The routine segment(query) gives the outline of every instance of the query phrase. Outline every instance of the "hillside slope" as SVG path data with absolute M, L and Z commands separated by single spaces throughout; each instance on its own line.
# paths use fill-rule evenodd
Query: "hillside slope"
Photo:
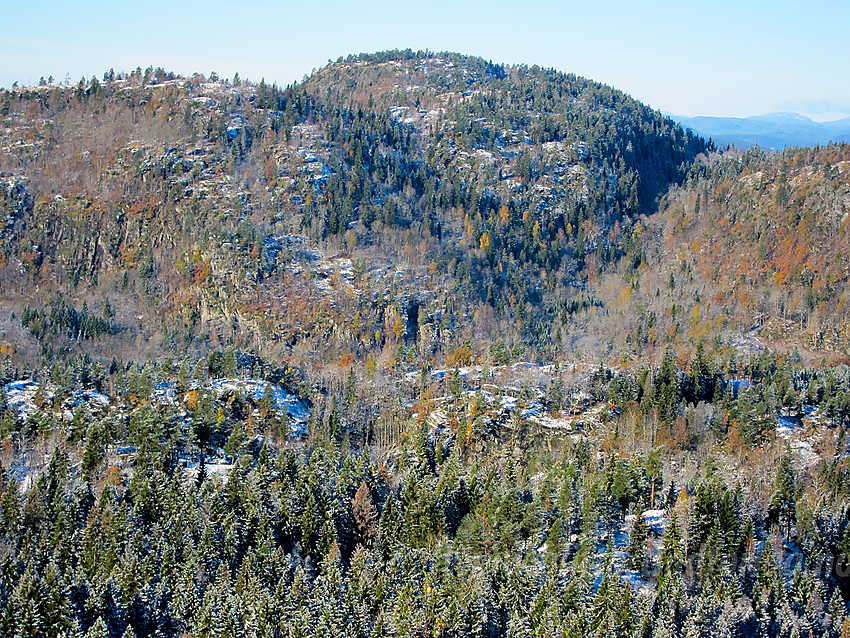
M 517 355 L 550 357 L 574 345 L 575 319 L 599 309 L 587 286 L 588 279 L 629 251 L 634 223 L 706 146 L 668 119 L 615 90 L 578 77 L 538 68 L 504 66 L 454 54 L 425 54 L 406 51 L 354 57 L 330 65 L 289 89 L 202 77 L 176 78 L 160 69 L 88 80 L 72 86 L 17 89 L 0 95 L 4 125 L 1 160 L 4 205 L 2 322 L 19 364 L 36 367 L 84 350 L 102 359 L 118 352 L 136 360 L 230 346 L 294 360 L 300 365 L 324 364 L 349 355 L 385 363 L 438 361 L 466 342 L 484 353 L 496 335 Z
M 631 302 L 644 310 L 635 331 L 635 344 L 655 340 L 659 345 L 722 335 L 744 335 L 752 346 L 808 350 L 818 357 L 847 356 L 850 338 L 847 331 L 850 269 L 850 145 L 833 145 L 815 149 L 790 149 L 779 155 L 768 155 L 756 150 L 694 166 L 685 184 L 671 190 L 664 199 L 658 214 L 647 220 L 645 249 L 649 257 L 647 266 L 630 281 L 637 290 Z M 650 323 L 658 327 L 650 334 L 647 329 Z

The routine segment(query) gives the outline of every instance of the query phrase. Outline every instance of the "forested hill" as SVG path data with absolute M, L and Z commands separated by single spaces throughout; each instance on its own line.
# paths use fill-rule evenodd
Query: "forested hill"
M 611 87 L 570 74 L 534 67 L 497 65 L 480 59 L 452 54 L 417 55 L 407 51 L 351 57 L 318 71 L 304 85 L 317 100 L 346 107 L 351 115 L 365 111 L 389 112 L 422 134 L 418 144 L 436 181 L 439 203 L 444 203 L 439 186 L 448 182 L 447 171 L 464 172 L 465 163 L 452 165 L 453 160 L 464 160 L 469 152 L 492 162 L 497 174 L 476 184 L 479 190 L 494 188 L 507 204 L 512 198 L 497 183 L 513 177 L 534 191 L 538 178 L 559 176 L 558 162 L 591 170 L 597 187 L 603 190 L 589 207 L 591 212 L 604 213 L 617 219 L 652 210 L 660 192 L 683 175 L 682 171 L 705 147 L 705 143 L 665 117 Z M 580 194 L 567 191 L 574 199 Z
M 693 166 L 685 183 L 670 190 L 663 199 L 658 214 L 648 219 L 644 235 L 648 266 L 631 278 L 633 293 L 630 302 L 641 309 L 632 340 L 637 348 L 669 343 L 671 338 L 684 341 L 716 336 L 730 325 L 754 338 L 755 346 L 815 352 L 827 359 L 846 357 L 850 343 L 848 305 L 850 301 L 850 144 L 812 148 L 794 148 L 778 154 L 767 154 L 756 149 Z
M 550 357 L 574 341 L 565 337 L 576 318 L 601 306 L 587 288 L 588 278 L 634 248 L 633 220 L 654 208 L 657 198 L 705 148 L 705 142 L 620 92 L 582 78 L 536 67 L 504 66 L 461 55 L 394 52 L 342 59 L 289 88 L 197 75 L 182 79 L 157 68 L 81 80 L 77 85 L 16 88 L 1 94 L 2 134 L 3 267 L 2 319 L 19 367 L 38 367 L 84 349 L 98 359 L 117 352 L 135 360 L 230 346 L 293 359 L 302 366 L 309 357 L 331 361 L 347 354 L 387 362 L 411 356 L 417 361 L 440 360 L 463 343 L 485 352 L 496 333 L 517 356 Z
M 850 378 L 847 323 L 850 210 L 850 147 L 716 153 L 706 142 L 618 91 L 575 76 L 456 55 L 399 51 L 338 60 L 291 87 L 150 69 L 0 92 L 0 637 L 341 636 L 731 637 L 850 637 L 848 558 L 850 554 Z

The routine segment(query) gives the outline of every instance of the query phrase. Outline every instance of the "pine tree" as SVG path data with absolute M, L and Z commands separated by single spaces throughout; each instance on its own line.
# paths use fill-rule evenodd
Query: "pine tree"
M 247 441 L 247 436 L 244 428 L 241 422 L 237 421 L 234 425 L 231 433 L 226 442 L 224 449 L 224 453 L 229 456 L 235 456 L 241 453 Z
M 560 518 L 556 518 L 550 526 L 546 539 L 546 558 L 547 562 L 551 568 L 556 569 L 559 567 L 564 544 L 562 526 Z
M 311 493 L 306 501 L 300 523 L 301 537 L 301 545 L 304 552 L 310 552 L 314 551 L 322 523 L 321 515 L 316 500 Z
M 11 538 L 16 537 L 22 520 L 22 505 L 17 480 L 12 476 L 7 483 L 5 492 L 0 497 L 0 533 L 6 534 Z
M 353 406 L 357 396 L 357 392 L 356 379 L 353 366 L 348 369 L 349 370 L 346 381 L 345 390 L 345 405 L 348 410 Z
M 765 631 L 769 631 L 775 624 L 780 610 L 784 602 L 784 589 L 782 580 L 781 569 L 774 556 L 772 542 L 768 537 L 761 553 L 756 578 L 753 589 L 753 604 L 760 624 Z
M 652 633 L 652 638 L 679 638 L 680 635 L 677 629 L 673 611 L 665 610 L 655 623 Z
M 341 432 L 340 425 L 341 425 L 338 412 L 336 396 L 333 396 L 331 411 L 328 421 L 328 433 L 331 445 L 334 446 L 339 445 Z
M 382 556 L 386 560 L 392 555 L 399 540 L 402 523 L 397 508 L 394 494 L 391 490 L 384 504 L 379 523 L 377 537 Z
M 829 602 L 828 611 L 831 621 L 831 625 L 834 630 L 839 630 L 845 619 L 845 605 L 840 590 L 836 587 Z
M 721 551 L 726 560 L 731 563 L 736 558 L 741 536 L 739 515 L 736 500 L 733 495 L 729 490 L 725 490 L 718 508 L 716 529 L 720 532 Z
M 45 634 L 49 636 L 59 636 L 73 628 L 74 612 L 71 604 L 69 588 L 55 562 L 51 561 L 44 574 L 44 581 L 46 589 L 45 615 Z
M 655 388 L 654 392 L 659 411 L 660 418 L 669 425 L 675 420 L 678 410 L 679 396 L 678 370 L 670 348 L 665 353 L 661 366 L 655 380 Z
M 709 534 L 702 552 L 702 560 L 700 565 L 699 574 L 701 590 L 704 595 L 717 592 L 721 585 L 722 571 L 722 560 L 718 546 L 718 534 L 715 528 L 712 528 Z
M 184 358 L 178 371 L 177 376 L 177 380 L 175 386 L 175 390 L 178 395 L 181 395 L 189 390 L 190 384 L 189 362 Z

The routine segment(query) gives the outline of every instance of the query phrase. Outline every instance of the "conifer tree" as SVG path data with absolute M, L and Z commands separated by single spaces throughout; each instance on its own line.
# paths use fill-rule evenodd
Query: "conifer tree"
M 107 626 L 102 617 L 98 617 L 85 634 L 85 638 L 109 638 L 109 634 Z
M 207 471 L 205 465 L 205 454 L 202 448 L 199 452 L 199 457 L 198 468 L 196 478 L 196 484 L 199 488 L 203 485 L 207 478 Z
M 635 511 L 635 516 L 629 536 L 629 542 L 627 554 L 627 562 L 629 567 L 645 576 L 648 565 L 647 543 L 648 537 L 648 529 L 645 518 L 642 516 L 643 508 L 642 503 L 639 503 Z
M 659 569 L 657 578 L 658 603 L 662 609 L 670 610 L 670 617 L 677 628 L 681 624 L 683 608 L 685 600 L 685 586 L 683 578 L 683 573 L 686 562 L 686 553 L 675 510 L 674 510 L 668 527 L 664 536 L 662 549 L 659 558 Z
M 790 449 L 786 449 L 777 470 L 774 495 L 771 501 L 769 515 L 772 521 L 779 524 L 786 537 L 790 535 L 792 526 L 796 521 L 796 501 L 794 472 L 791 467 Z
M 352 511 L 357 537 L 364 545 L 371 545 L 377 530 L 378 513 L 368 489 L 366 482 L 362 481 L 352 501 Z
M 0 533 L 6 534 L 11 538 L 16 538 L 22 518 L 22 506 L 17 479 L 11 477 L 6 485 L 5 491 L 0 498 Z

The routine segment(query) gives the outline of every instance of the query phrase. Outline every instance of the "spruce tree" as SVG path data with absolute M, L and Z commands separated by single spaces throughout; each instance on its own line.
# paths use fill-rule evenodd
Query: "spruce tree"
M 96 620 L 86 632 L 84 638 L 109 638 L 109 634 L 107 626 L 102 617 L 98 617 Z
M 647 542 L 648 538 L 648 528 L 645 519 L 642 514 L 643 510 L 643 506 L 640 502 L 635 511 L 635 516 L 629 536 L 629 541 L 627 553 L 627 563 L 630 568 L 638 572 L 643 576 L 647 576 L 646 572 L 648 565 Z

